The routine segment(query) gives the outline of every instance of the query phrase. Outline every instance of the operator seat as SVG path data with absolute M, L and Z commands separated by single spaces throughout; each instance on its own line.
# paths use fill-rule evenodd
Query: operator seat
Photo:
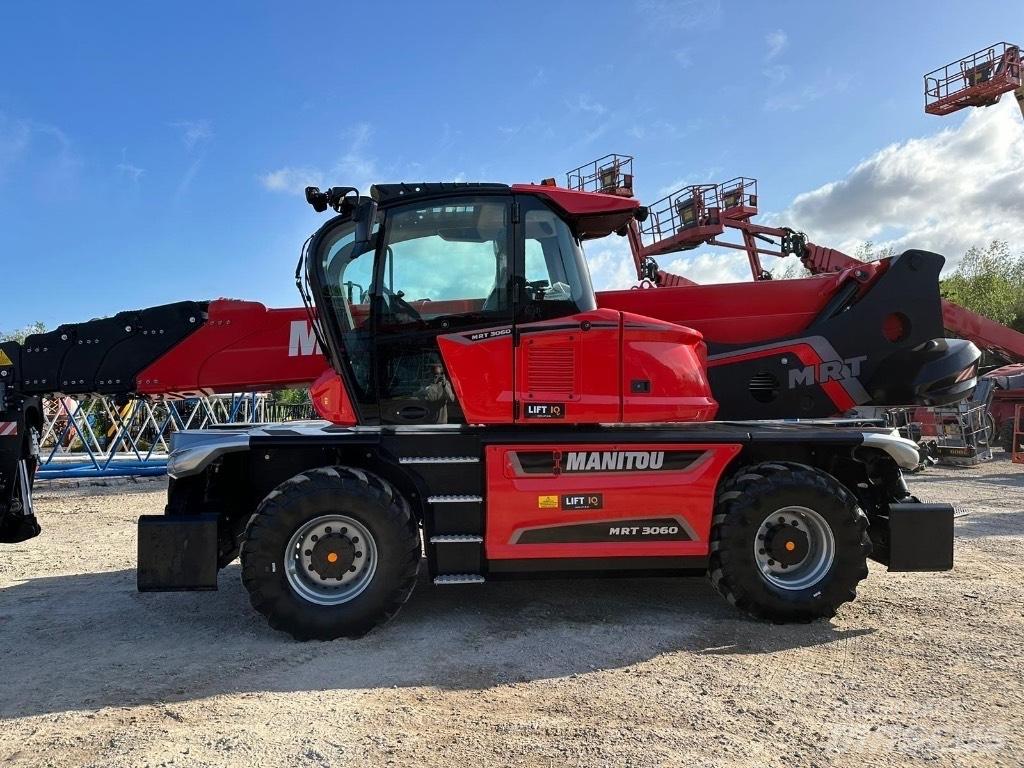
M 481 312 L 496 312 L 504 308 L 502 300 L 508 289 L 508 260 L 503 243 L 495 242 L 495 251 L 496 265 L 494 286 L 482 305 Z

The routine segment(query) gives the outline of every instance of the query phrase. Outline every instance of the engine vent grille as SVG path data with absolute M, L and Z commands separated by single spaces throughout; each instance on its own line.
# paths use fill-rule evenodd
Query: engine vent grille
M 777 377 L 771 373 L 767 372 L 760 372 L 752 377 L 748 384 L 748 391 L 755 400 L 762 403 L 768 403 L 773 401 L 778 397 L 780 390 L 780 383 Z
M 557 345 L 530 345 L 527 351 L 527 386 L 530 393 L 570 396 L 575 395 L 575 344 L 559 344 Z

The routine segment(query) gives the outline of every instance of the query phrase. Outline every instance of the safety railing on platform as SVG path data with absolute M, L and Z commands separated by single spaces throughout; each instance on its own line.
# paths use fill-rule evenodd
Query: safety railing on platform
M 270 393 L 247 393 L 234 395 L 217 395 L 179 400 L 150 400 L 134 399 L 122 404 L 104 396 L 61 397 L 44 400 L 44 422 L 39 441 L 40 453 L 39 479 L 46 479 L 160 475 L 165 472 L 171 436 L 174 432 L 187 429 L 202 429 L 229 424 L 250 424 L 316 418 L 310 403 L 284 403 L 276 401 Z
M 640 233 L 643 246 L 648 249 L 654 249 L 663 245 L 667 250 L 678 250 L 696 246 L 721 233 L 724 229 L 720 221 L 721 205 L 719 184 L 688 185 L 650 205 L 648 217 L 640 226 Z
M 567 188 L 579 191 L 594 192 L 630 197 L 633 195 L 633 174 L 632 167 L 633 157 L 628 155 L 610 154 L 567 172 Z
M 945 115 L 967 106 L 984 106 L 996 103 L 1002 94 L 1021 86 L 1021 55 L 1018 47 L 1005 42 L 1001 42 L 939 68 L 925 75 L 925 111 L 930 114 Z

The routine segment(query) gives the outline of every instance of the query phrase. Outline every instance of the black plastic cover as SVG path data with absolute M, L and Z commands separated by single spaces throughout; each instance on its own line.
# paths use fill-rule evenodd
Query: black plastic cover
M 434 550 L 437 575 L 472 574 L 477 574 L 481 572 L 482 564 L 482 543 L 474 541 L 442 541 L 430 544 Z
M 888 516 L 871 516 L 869 531 L 873 546 L 872 559 L 888 566 L 888 570 L 898 572 L 943 571 L 953 568 L 954 508 L 949 504 L 914 503 L 893 503 L 888 505 Z
M 218 514 L 183 516 L 161 515 L 142 515 L 138 521 L 138 542 L 137 587 L 140 592 L 169 591 L 212 590 L 217 589 L 217 536 Z
M 941 406 L 956 403 L 969 397 L 977 385 L 977 365 L 980 359 L 980 351 L 971 341 L 940 338 L 928 341 L 914 349 L 898 351 L 880 363 L 867 387 L 875 403 L 898 403 L 928 406 Z
M 370 197 L 383 206 L 395 203 L 431 197 L 484 193 L 510 193 L 509 185 L 498 183 L 474 182 L 424 182 L 422 183 L 409 183 L 375 184 L 370 187 Z
M 113 317 L 60 326 L 55 330 L 27 337 L 21 351 L 22 366 L 18 386 L 26 394 L 64 393 L 69 395 L 90 393 L 109 394 L 131 393 L 137 388 L 136 375 L 205 323 L 207 303 L 188 301 L 119 313 Z

